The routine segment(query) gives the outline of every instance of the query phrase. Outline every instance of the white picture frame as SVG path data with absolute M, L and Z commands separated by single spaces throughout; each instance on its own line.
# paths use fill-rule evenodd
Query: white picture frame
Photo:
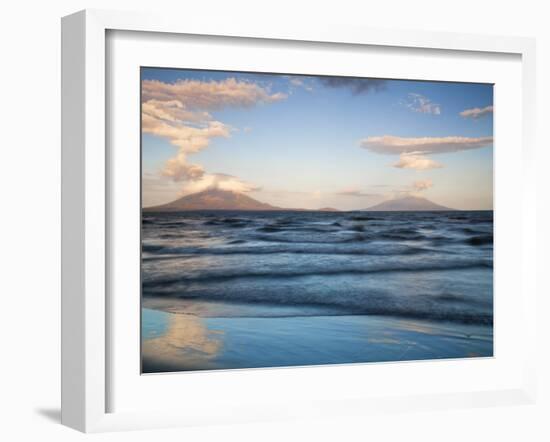
M 535 40 L 525 38 L 366 29 L 310 24 L 300 27 L 242 21 L 221 23 L 197 19 L 185 24 L 177 17 L 92 10 L 87 10 L 63 18 L 62 25 L 62 374 L 62 424 L 87 432 L 192 425 L 225 422 L 241 422 L 299 417 L 368 413 L 372 411 L 394 411 L 495 405 L 534 402 L 536 390 L 533 339 L 527 340 L 521 361 L 522 369 L 521 381 L 500 388 L 465 390 L 459 393 L 440 390 L 423 394 L 391 394 L 374 397 L 339 397 L 335 395 L 303 401 L 290 397 L 287 403 L 253 406 L 253 400 L 237 404 L 231 413 L 209 413 L 199 409 L 192 415 L 184 410 L 110 411 L 108 395 L 112 387 L 109 375 L 111 360 L 109 338 L 110 311 L 107 293 L 109 285 L 109 256 L 111 201 L 109 185 L 106 121 L 109 117 L 106 74 L 108 52 L 106 38 L 109 31 L 140 32 L 233 38 L 264 39 L 287 42 L 338 43 L 341 47 L 363 45 L 383 48 L 424 49 L 475 53 L 512 54 L 521 57 L 521 151 L 523 186 L 521 191 L 521 249 L 518 261 L 521 266 L 521 299 L 523 314 L 517 319 L 527 336 L 535 334 L 537 291 L 534 274 L 536 216 L 534 167 L 535 161 Z M 269 381 L 269 370 L 257 376 L 259 382 Z M 226 381 L 216 377 L 217 385 Z M 332 373 L 344 367 L 332 367 Z

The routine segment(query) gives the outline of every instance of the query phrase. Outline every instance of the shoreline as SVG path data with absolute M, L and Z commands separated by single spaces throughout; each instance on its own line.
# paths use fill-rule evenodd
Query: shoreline
M 259 306 L 249 305 L 233 306 L 225 304 L 173 299 L 144 298 L 142 309 L 142 373 L 159 373 L 185 371 L 288 367 L 342 364 L 434 360 L 493 356 L 493 327 L 488 325 L 476 325 L 451 322 L 372 315 L 324 315 L 320 312 L 311 311 L 304 315 L 297 315 L 291 307 L 273 312 L 274 316 L 253 316 Z M 260 306 L 264 311 L 268 306 Z

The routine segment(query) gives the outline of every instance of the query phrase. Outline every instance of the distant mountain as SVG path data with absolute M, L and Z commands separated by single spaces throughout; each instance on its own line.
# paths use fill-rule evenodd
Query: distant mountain
M 325 212 L 339 212 L 339 209 L 329 207 L 326 207 L 318 209 L 318 211 Z
M 388 200 L 363 210 L 368 211 L 440 211 L 455 210 L 437 204 L 425 198 L 412 196 L 405 196 L 405 197 Z
M 283 209 L 263 203 L 241 193 L 216 189 L 207 189 L 207 190 L 185 196 L 166 204 L 152 207 L 144 208 L 143 211 L 160 212 L 192 211 L 199 210 L 233 210 L 256 211 L 283 210 Z

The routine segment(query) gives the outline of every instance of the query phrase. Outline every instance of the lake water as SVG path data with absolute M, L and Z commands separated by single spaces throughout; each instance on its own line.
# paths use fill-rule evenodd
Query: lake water
M 493 215 L 492 211 L 466 212 L 225 212 L 144 213 L 142 227 L 142 287 L 143 305 L 142 332 L 144 372 L 304 365 L 314 364 L 386 361 L 493 355 Z

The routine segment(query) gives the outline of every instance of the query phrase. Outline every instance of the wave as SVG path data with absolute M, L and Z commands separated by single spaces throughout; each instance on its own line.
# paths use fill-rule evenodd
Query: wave
M 233 245 L 238 244 L 242 244 L 246 243 L 246 240 L 242 239 L 235 239 L 230 241 L 227 243 Z
M 473 223 L 477 222 L 482 223 L 493 222 L 493 217 L 492 212 L 464 212 L 463 214 L 449 215 L 446 218 L 451 221 L 465 221 Z
M 233 301 L 223 300 L 229 304 L 240 304 L 244 303 L 257 308 L 253 313 L 237 309 L 230 312 L 210 314 L 205 312 L 204 317 L 227 318 L 285 318 L 355 316 L 363 315 L 378 316 L 387 316 L 397 318 L 439 321 L 478 325 L 493 326 L 493 317 L 492 313 L 465 311 L 424 310 L 390 306 L 382 306 L 344 307 L 327 303 L 320 303 L 292 304 L 293 311 L 285 312 L 281 311 L 280 307 L 286 307 L 285 303 L 253 301 L 242 299 Z M 215 298 L 203 297 L 207 302 L 218 300 Z M 193 299 L 195 298 L 182 296 L 181 299 Z M 268 307 L 263 309 L 260 307 Z
M 158 256 L 150 256 L 144 259 L 150 260 L 166 258 L 166 255 L 173 255 L 175 259 L 181 256 L 187 257 L 190 255 L 200 256 L 217 255 L 263 255 L 286 254 L 313 255 L 354 255 L 377 256 L 391 256 L 410 255 L 435 252 L 435 250 L 427 248 L 419 247 L 391 245 L 384 247 L 366 249 L 362 248 L 339 248 L 331 246 L 325 247 L 318 246 L 300 247 L 283 245 L 275 246 L 254 246 L 246 247 L 246 246 L 222 248 L 216 247 L 172 247 L 152 246 L 144 247 L 143 251 L 150 252 L 155 252 Z M 228 243 L 232 245 L 245 244 L 245 240 L 233 240 Z
M 249 219 L 239 218 L 223 218 L 219 219 L 210 219 L 202 223 L 207 226 L 216 226 L 239 227 L 246 227 L 253 221 Z
M 253 235 L 251 239 L 264 242 L 271 243 L 298 244 L 342 244 L 359 241 L 364 241 L 368 239 L 366 235 L 357 235 L 337 238 L 333 237 L 332 238 L 324 237 L 318 239 L 314 239 L 306 237 L 292 238 L 287 235 L 286 236 L 268 235 L 270 236 L 262 235 Z
M 296 232 L 301 233 L 299 232 L 308 233 L 333 233 L 338 232 L 341 230 L 331 228 L 327 226 L 328 227 L 296 227 L 292 228 L 288 227 L 284 227 L 277 225 L 269 225 L 263 226 L 258 228 L 257 231 L 270 233 L 273 232 Z
M 142 225 L 156 226 L 162 228 L 179 228 L 184 227 L 188 225 L 187 222 L 178 220 L 179 221 L 168 221 L 153 219 L 144 218 L 143 220 L 142 218 Z
M 268 288 L 259 291 L 254 283 L 231 286 L 220 282 L 212 286 L 197 286 L 184 290 L 180 287 L 174 287 L 163 290 L 144 288 L 144 296 L 161 297 L 174 297 L 178 299 L 207 302 L 222 302 L 236 307 L 227 309 L 226 316 L 281 317 L 314 316 L 365 315 L 378 315 L 482 324 L 492 325 L 492 303 L 483 303 L 474 298 L 459 294 L 445 292 L 434 295 L 408 295 L 392 293 L 388 291 L 357 286 L 341 294 L 336 287 L 335 292 L 305 291 L 299 283 L 285 286 L 284 290 Z M 198 310 L 208 312 L 209 308 Z M 243 308 L 244 304 L 250 308 Z
M 378 220 L 382 220 L 384 219 L 379 217 L 365 216 L 360 215 L 358 216 L 353 216 L 349 219 L 355 221 L 365 221 Z
M 243 270 L 239 269 L 211 270 L 203 271 L 195 275 L 178 275 L 173 277 L 153 279 L 146 281 L 142 283 L 143 288 L 167 285 L 179 283 L 192 282 L 226 281 L 238 279 L 263 278 L 277 279 L 282 278 L 286 279 L 290 278 L 320 276 L 351 275 L 363 275 L 383 273 L 410 272 L 422 272 L 445 271 L 472 269 L 485 269 L 492 268 L 492 262 L 482 261 L 475 262 L 431 263 L 429 265 L 419 264 L 402 264 L 382 266 L 372 265 L 371 268 L 352 267 L 344 268 L 319 268 L 313 269 L 289 268 L 286 270 Z
M 257 231 L 270 233 L 273 232 L 280 232 L 284 231 L 284 229 L 279 227 L 271 226 L 265 226 L 258 228 Z
M 144 296 L 166 296 L 205 301 L 286 306 L 283 310 L 319 314 L 319 307 L 326 314 L 362 314 L 387 315 L 490 324 L 492 320 L 492 217 L 490 213 L 391 213 L 374 215 L 358 213 L 252 213 L 236 212 L 232 214 L 157 215 L 143 219 L 142 266 L 142 292 Z M 277 310 L 281 315 L 281 309 L 264 308 L 267 313 Z

